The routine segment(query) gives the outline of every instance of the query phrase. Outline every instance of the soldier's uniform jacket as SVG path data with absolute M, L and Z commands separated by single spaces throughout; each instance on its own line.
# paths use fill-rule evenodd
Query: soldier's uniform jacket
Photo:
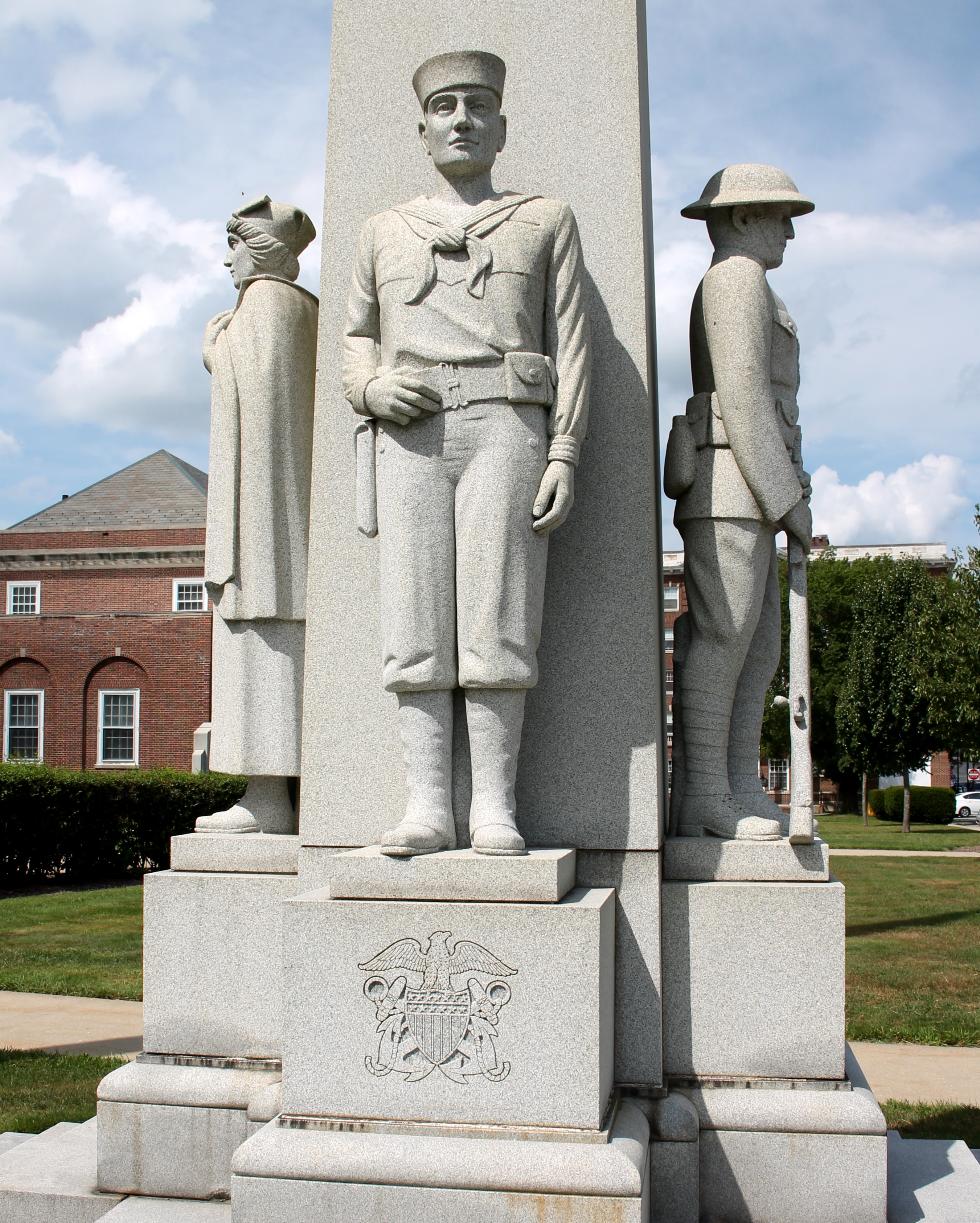
M 369 416 L 364 399 L 365 387 L 379 372 L 401 366 L 428 372 L 446 363 L 458 363 L 465 392 L 469 370 L 475 399 L 507 398 L 517 402 L 540 402 L 549 408 L 550 457 L 576 462 L 588 426 L 589 348 L 587 297 L 580 239 L 572 210 L 561 201 L 508 192 L 473 209 L 462 221 L 452 219 L 423 197 L 373 216 L 362 229 L 355 258 L 344 343 L 344 388 L 354 411 Z M 529 383 L 524 400 L 512 388 L 514 377 L 537 379 L 543 366 L 511 361 L 511 355 L 524 353 L 550 358 L 547 397 L 535 398 L 537 391 Z M 504 357 L 508 358 L 511 392 L 503 391 Z
M 763 268 L 750 258 L 734 256 L 711 266 L 694 299 L 691 321 L 691 347 L 695 392 L 684 416 L 675 418 L 665 462 L 664 489 L 677 500 L 674 523 L 697 518 L 749 519 L 775 524 L 799 501 L 809 480 L 802 467 L 798 421 L 799 349 L 795 324 L 781 301 L 770 289 Z

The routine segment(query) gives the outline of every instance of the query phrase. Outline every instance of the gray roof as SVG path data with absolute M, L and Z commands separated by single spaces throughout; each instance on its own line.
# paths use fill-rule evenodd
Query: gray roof
M 207 475 L 169 452 L 162 449 L 7 528 L 15 532 L 39 532 L 204 527 L 206 522 Z

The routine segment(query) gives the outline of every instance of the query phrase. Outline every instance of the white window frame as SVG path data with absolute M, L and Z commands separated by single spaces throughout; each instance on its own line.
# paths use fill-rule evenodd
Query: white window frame
M 674 631 L 673 627 L 668 627 L 664 629 L 664 647 L 665 653 L 673 653 L 674 647 Z
M 767 789 L 772 792 L 785 792 L 789 790 L 790 779 L 789 772 L 789 758 L 778 758 L 767 761 Z M 786 785 L 773 785 L 774 775 L 778 777 L 785 776 Z
M 174 578 L 172 582 L 172 611 L 181 614 L 200 614 L 208 611 L 208 596 L 205 584 L 204 578 Z M 190 585 L 200 586 L 203 603 L 202 608 L 178 608 L 178 592 L 180 587 Z
M 38 753 L 36 757 L 29 758 L 15 757 L 15 762 L 27 763 L 42 762 L 44 757 L 44 699 L 45 693 L 43 689 L 18 689 L 4 691 L 4 702 L 3 759 L 6 763 L 9 759 L 10 713 L 10 697 L 15 696 L 38 696 Z
M 134 689 L 99 689 L 97 693 L 98 707 L 97 727 L 98 731 L 97 750 L 97 766 L 107 768 L 133 768 L 139 766 L 140 739 L 140 688 Z M 103 756 L 104 710 L 104 700 L 105 696 L 130 696 L 134 697 L 133 710 L 133 758 L 129 760 L 105 760 Z
M 6 615 L 39 615 L 41 610 L 41 584 L 39 580 L 24 581 L 8 580 L 6 584 Z M 14 612 L 13 608 L 15 588 L 33 588 L 35 595 L 35 607 L 33 612 Z
M 678 612 L 680 609 L 680 587 L 676 584 L 668 584 L 664 586 L 664 611 L 668 613 L 671 612 Z

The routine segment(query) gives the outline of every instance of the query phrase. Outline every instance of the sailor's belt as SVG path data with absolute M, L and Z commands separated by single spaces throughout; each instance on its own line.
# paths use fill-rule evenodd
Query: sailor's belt
M 498 399 L 513 403 L 532 404 L 551 407 L 558 378 L 553 360 L 548 356 L 527 352 L 512 352 L 504 355 L 503 360 L 489 365 L 468 365 L 446 362 L 417 371 L 416 375 L 438 394 L 445 409 L 461 408 L 476 402 Z
M 691 430 L 696 448 L 731 448 L 724 422 L 722 418 L 717 393 L 699 393 L 688 400 L 686 408 L 686 418 Z M 794 400 L 776 398 L 775 405 L 777 424 L 786 447 L 792 452 L 799 445 L 798 408 Z

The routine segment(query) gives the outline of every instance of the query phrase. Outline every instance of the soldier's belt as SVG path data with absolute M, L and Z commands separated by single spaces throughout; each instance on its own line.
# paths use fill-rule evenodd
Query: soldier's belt
M 438 394 L 445 410 L 464 407 L 470 403 L 498 399 L 514 403 L 531 404 L 550 407 L 554 401 L 554 389 L 557 384 L 557 371 L 551 357 L 531 352 L 513 352 L 505 354 L 503 361 L 488 365 L 462 365 L 449 361 L 417 371 L 417 376 Z
M 717 393 L 699 393 L 689 398 L 686 408 L 686 419 L 692 433 L 695 447 L 700 450 L 706 448 L 730 448 L 730 444 L 718 401 Z M 798 408 L 794 400 L 775 399 L 777 424 L 786 447 L 792 452 L 799 447 Z

